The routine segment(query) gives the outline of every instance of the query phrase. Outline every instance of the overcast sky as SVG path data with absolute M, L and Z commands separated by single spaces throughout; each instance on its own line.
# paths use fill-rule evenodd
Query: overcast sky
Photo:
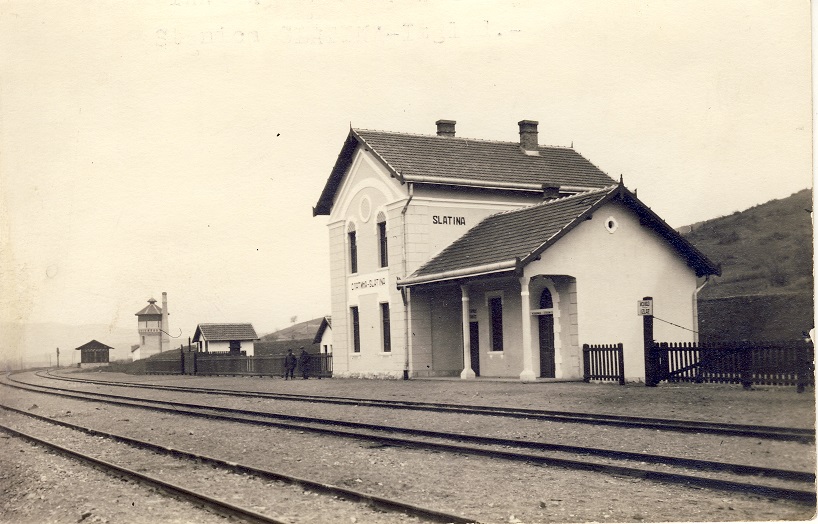
M 662 1 L 400 1 L 174 0 L 126 2 L 0 1 L 0 281 L 1 321 L 99 323 L 135 329 L 135 314 L 151 298 L 169 292 L 172 331 L 189 336 L 198 322 L 252 322 L 260 333 L 286 327 L 294 314 L 302 321 L 329 313 L 328 242 L 325 219 L 311 214 L 351 125 L 362 128 L 433 134 L 436 119 L 456 119 L 458 137 L 518 141 L 518 120 L 538 119 L 540 144 L 571 146 L 614 178 L 624 175 L 625 184 L 673 227 L 728 214 L 811 186 L 810 2 Z

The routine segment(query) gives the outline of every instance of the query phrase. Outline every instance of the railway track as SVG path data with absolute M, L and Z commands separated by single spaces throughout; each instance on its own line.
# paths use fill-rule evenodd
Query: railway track
M 181 415 L 228 421 L 235 423 L 263 425 L 373 442 L 386 446 L 397 446 L 479 456 L 610 474 L 711 489 L 752 494 L 770 498 L 781 498 L 815 505 L 814 473 L 640 453 L 625 452 L 615 450 L 486 437 L 336 420 L 329 421 L 310 417 L 295 417 L 291 415 L 159 400 L 137 400 L 107 393 L 78 392 L 50 386 L 26 385 L 17 381 L 14 387 L 72 398 L 154 410 Z
M 366 510 L 361 518 L 366 518 L 366 511 L 398 513 L 416 518 L 426 522 L 457 523 L 477 523 L 476 519 L 448 513 L 408 503 L 297 477 L 278 472 L 192 452 L 172 448 L 114 433 L 102 431 L 21 410 L 0 404 L 0 409 L 49 424 L 94 437 L 108 439 L 138 449 L 170 457 L 196 465 L 207 465 L 225 472 L 248 475 L 264 480 L 283 482 L 326 497 L 335 497 L 356 503 Z M 0 423 L 0 430 L 36 444 L 41 445 L 57 453 L 83 462 L 112 475 L 149 486 L 170 495 L 207 508 L 221 515 L 255 523 L 290 523 L 290 519 L 282 520 L 229 502 L 197 490 L 106 461 L 89 454 L 57 444 L 52 441 Z
M 711 422 L 626 416 L 588 413 L 472 405 L 389 400 L 257 392 L 239 392 L 231 390 L 118 382 L 63 377 L 41 372 L 37 376 L 48 379 L 109 386 L 239 397 L 345 405 L 368 406 L 389 409 L 415 410 L 446 413 L 471 414 L 537 420 L 668 431 L 736 436 L 808 443 L 815 443 L 815 430 L 800 428 L 734 424 Z

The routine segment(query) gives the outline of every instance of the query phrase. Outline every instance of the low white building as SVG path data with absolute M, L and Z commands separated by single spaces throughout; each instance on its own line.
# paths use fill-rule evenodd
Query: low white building
M 227 352 L 249 356 L 254 356 L 254 344 L 259 338 L 251 323 L 204 323 L 197 326 L 193 339 L 193 343 L 201 343 L 202 350 L 206 352 Z

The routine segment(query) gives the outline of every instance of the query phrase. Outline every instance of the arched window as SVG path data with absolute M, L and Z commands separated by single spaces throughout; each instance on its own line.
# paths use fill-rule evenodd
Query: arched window
M 349 252 L 350 273 L 357 273 L 357 246 L 355 224 L 350 222 L 347 229 L 348 238 Z
M 378 246 L 379 260 L 379 267 L 383 268 L 388 266 L 388 248 L 386 228 L 386 218 L 383 212 L 379 212 L 377 216 L 377 225 Z
M 540 309 L 549 309 L 553 308 L 553 302 L 551 293 L 549 289 L 545 288 L 542 292 L 540 299 Z

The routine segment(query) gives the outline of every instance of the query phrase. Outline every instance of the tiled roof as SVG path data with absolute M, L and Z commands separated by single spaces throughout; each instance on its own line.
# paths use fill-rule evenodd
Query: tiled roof
M 206 323 L 198 325 L 192 341 L 198 342 L 200 338 L 212 341 L 251 340 L 255 340 L 259 339 L 252 325 L 248 323 Z
M 161 315 L 162 311 L 161 307 L 157 306 L 155 298 L 148 301 L 150 304 L 135 314 L 136 315 Z
M 322 321 L 313 340 L 313 344 L 319 344 L 324 333 L 327 328 L 331 329 L 331 316 L 325 316 Z
M 563 198 L 512 211 L 497 213 L 486 218 L 475 226 L 416 271 L 412 276 L 421 276 L 524 258 L 557 234 L 574 220 L 612 192 L 616 190 L 616 186 Z
M 518 142 L 506 142 L 356 129 L 351 129 L 314 210 L 315 215 L 330 213 L 336 193 L 358 146 L 365 146 L 398 178 L 419 183 L 444 183 L 456 185 L 473 185 L 479 187 L 514 188 L 538 191 L 544 186 L 593 189 L 609 186 L 616 182 L 572 148 L 538 146 L 538 155 L 525 154 Z
M 406 134 L 400 133 L 355 129 L 356 134 L 403 177 L 440 177 L 489 182 L 559 186 L 578 186 L 590 188 L 602 188 L 616 182 L 573 149 L 547 146 L 538 146 L 539 156 L 528 155 L 522 151 L 518 142 L 489 141 L 464 138 Z
M 652 228 L 672 246 L 700 276 L 707 274 L 720 274 L 720 269 L 621 185 L 605 188 L 549 201 L 517 210 L 498 213 L 487 217 L 404 280 L 398 285 L 411 285 L 456 278 L 464 278 L 486 272 L 511 271 L 525 265 L 580 223 L 597 208 L 615 198 L 619 198 L 638 215 L 645 225 Z
M 111 347 L 101 343 L 95 339 L 83 345 L 75 348 L 77 350 L 93 350 L 110 349 L 114 349 Z

